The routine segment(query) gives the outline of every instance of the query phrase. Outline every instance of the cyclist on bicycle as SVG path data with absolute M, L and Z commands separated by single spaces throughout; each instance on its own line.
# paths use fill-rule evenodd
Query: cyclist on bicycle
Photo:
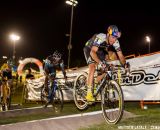
M 3 77 L 7 77 L 8 82 L 11 87 L 12 81 L 12 69 L 10 64 L 8 63 L 4 63 L 1 68 L 1 72 Z
M 121 33 L 118 29 L 116 25 L 110 25 L 107 30 L 107 33 L 105 34 L 102 33 L 96 34 L 90 39 L 89 39 L 85 45 L 85 46 L 83 50 L 84 52 L 85 58 L 89 67 L 89 71 L 87 85 L 87 94 L 86 98 L 88 102 L 96 101 L 92 94 L 92 90 L 94 75 L 95 69 L 97 65 L 101 67 L 101 68 L 105 68 L 107 66 L 102 62 L 105 60 L 110 60 L 110 59 L 109 55 L 112 54 L 115 58 L 113 59 L 117 59 L 117 56 L 123 66 L 125 66 L 126 62 L 125 58 L 120 47 L 120 45 L 118 39 L 121 35 Z M 94 81 L 98 83 L 99 82 L 101 78 L 97 79 L 97 81 Z
M 7 99 L 11 98 L 10 97 L 11 91 L 10 90 L 12 86 L 12 72 L 11 67 L 8 63 L 4 63 L 1 68 L 1 75 L 0 73 L 1 77 L 1 81 L 2 80 L 0 88 L 0 95 L 2 100 L 3 98 L 3 102 L 4 104 L 2 105 L 5 105 L 5 110 L 7 110 L 8 109 L 6 103 L 7 103 Z
M 48 79 L 50 78 L 54 80 L 56 76 L 56 69 L 61 68 L 63 74 L 66 81 L 67 76 L 66 78 L 66 74 L 64 66 L 64 63 L 62 59 L 62 54 L 57 51 L 56 50 L 53 54 L 53 55 L 48 56 L 45 61 L 44 63 L 45 79 L 45 90 L 47 94 L 48 92 Z

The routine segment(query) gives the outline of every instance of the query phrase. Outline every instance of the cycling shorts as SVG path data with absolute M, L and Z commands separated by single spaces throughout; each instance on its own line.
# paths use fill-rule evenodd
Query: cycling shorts
M 92 58 L 90 54 L 91 48 L 87 46 L 86 45 L 83 49 L 85 58 L 87 63 L 87 64 L 96 63 L 96 61 Z M 109 54 L 105 51 L 101 49 L 100 48 L 97 52 L 97 53 L 98 58 L 102 61 L 105 60 L 106 55 L 107 55 Z

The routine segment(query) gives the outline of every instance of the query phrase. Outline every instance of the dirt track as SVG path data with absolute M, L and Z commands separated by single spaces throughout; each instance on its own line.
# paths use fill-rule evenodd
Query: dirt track
M 80 114 L 72 115 L 68 116 L 64 116 L 55 118 L 51 118 L 47 119 L 39 120 L 25 122 L 12 124 L 6 125 L 4 125 L 0 126 L 0 130 L 77 130 L 82 127 L 87 127 L 92 125 L 93 124 L 99 124 L 103 122 L 104 122 L 101 111 L 97 111 L 99 112 L 95 112 Z M 125 111 L 123 117 L 124 118 L 130 118 L 136 116 L 131 113 Z

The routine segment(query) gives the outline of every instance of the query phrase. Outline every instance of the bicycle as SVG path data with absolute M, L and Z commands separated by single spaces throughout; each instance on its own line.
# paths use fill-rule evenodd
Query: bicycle
M 6 111 L 10 109 L 11 103 L 11 95 L 10 86 L 9 88 L 7 77 L 2 77 L 1 80 L 1 88 L 0 86 L 1 90 L 0 93 L 1 91 L 0 95 L 1 95 L 0 99 L 1 107 L 1 111 Z
M 57 80 L 59 79 L 63 79 L 61 78 L 56 78 L 53 80 L 54 79 L 49 79 L 48 84 L 48 94 L 46 94 L 46 91 L 44 86 L 42 87 L 41 92 L 41 100 L 44 106 L 45 109 L 49 104 L 52 104 L 53 109 L 56 113 L 61 112 L 63 108 L 63 104 L 64 100 L 62 91 L 61 87 L 64 85 Z
M 105 69 L 104 74 L 105 74 L 103 78 L 100 83 L 98 83 L 96 88 L 95 91 L 92 87 L 92 93 L 96 100 L 95 102 L 102 102 L 101 103 L 101 105 L 103 116 L 105 120 L 108 124 L 114 124 L 118 123 L 121 119 L 123 114 L 124 108 L 124 98 L 122 90 L 120 86 L 113 78 L 114 71 L 116 66 L 111 66 L 106 64 L 108 67 Z M 88 74 L 85 72 L 77 76 L 77 77 L 75 80 L 73 92 L 74 100 L 76 107 L 80 110 L 84 110 L 88 108 L 90 104 L 91 103 L 88 103 L 85 97 L 86 97 L 87 91 L 87 84 L 86 86 Z M 100 96 L 100 100 L 98 101 L 97 98 L 99 94 Z M 120 67 L 118 64 L 117 67 Z M 94 79 L 96 78 L 94 75 Z M 98 71 L 97 69 L 96 72 Z

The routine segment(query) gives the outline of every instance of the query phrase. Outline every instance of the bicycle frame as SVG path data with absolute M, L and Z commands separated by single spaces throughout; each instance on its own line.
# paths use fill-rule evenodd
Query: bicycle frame
M 44 107 L 46 108 L 49 104 L 52 104 L 53 108 L 55 112 L 59 112 L 62 111 L 63 107 L 63 95 L 60 85 L 61 85 L 57 79 L 59 78 L 54 78 L 56 79 L 51 79 L 47 82 L 49 83 L 48 87 L 49 87 L 48 89 L 49 93 L 48 91 L 48 96 L 46 95 L 41 94 L 43 95 L 41 95 L 41 99 L 47 98 L 47 100 Z M 42 92 L 43 94 L 44 87 L 42 90 Z
M 112 71 L 106 71 L 104 76 L 101 82 L 100 81 L 100 85 L 99 83 L 96 90 L 96 94 L 95 92 L 93 95 L 95 98 L 99 93 L 102 88 L 103 90 L 104 85 L 107 84 L 108 84 L 110 78 L 111 80 L 112 78 L 112 73 L 111 75 Z M 108 78 L 108 79 L 107 80 L 107 78 Z
M 59 87 L 57 86 L 65 85 L 60 82 L 56 80 L 60 79 L 64 79 L 62 78 L 56 78 L 54 79 L 50 79 L 48 82 L 50 83 L 50 87 L 52 87 L 47 91 L 49 91 L 48 94 L 48 98 L 50 102 L 53 98 L 57 88 Z
M 101 100 L 100 99 L 103 116 L 105 120 L 108 124 L 114 124 L 118 123 L 121 119 L 123 114 L 124 106 L 124 101 L 123 92 L 119 84 L 114 80 L 114 75 L 112 74 L 116 73 L 114 65 L 107 65 L 107 67 L 102 72 L 103 76 L 101 80 L 96 87 L 96 93 L 94 90 L 92 91 L 94 98 L 95 96 L 95 100 L 94 102 L 90 102 L 86 100 L 87 88 L 87 78 L 88 74 L 86 72 L 79 75 L 77 77 L 74 84 L 74 93 L 73 91 L 74 96 L 74 100 L 75 104 L 78 109 L 83 110 L 87 109 L 89 105 L 93 104 L 95 102 L 99 102 L 98 98 L 97 100 L 96 98 L 100 96 Z M 96 75 L 94 75 L 94 80 L 96 77 Z M 94 83 L 93 81 L 93 84 L 95 87 Z M 97 69 L 96 71 L 98 71 Z

